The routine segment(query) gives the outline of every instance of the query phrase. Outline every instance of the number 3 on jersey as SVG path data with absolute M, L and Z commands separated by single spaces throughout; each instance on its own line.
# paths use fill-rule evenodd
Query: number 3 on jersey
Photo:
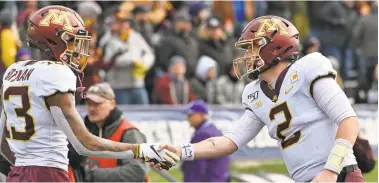
M 283 113 L 284 117 L 285 117 L 285 121 L 278 124 L 276 133 L 277 137 L 281 140 L 281 146 L 283 150 L 295 144 L 299 141 L 301 136 L 301 132 L 299 131 L 295 132 L 292 136 L 288 138 L 283 135 L 282 134 L 283 131 L 287 130 L 290 126 L 292 119 L 292 115 L 288 107 L 287 102 L 284 102 L 279 105 L 271 109 L 269 115 L 271 121 L 275 120 L 275 116 L 281 113 Z
M 28 113 L 31 107 L 30 103 L 29 92 L 29 86 L 11 86 L 6 89 L 4 93 L 4 103 L 5 101 L 9 101 L 14 97 L 20 97 L 21 99 L 21 107 L 16 107 L 15 106 L 14 111 L 4 111 L 6 115 L 15 112 L 17 118 L 24 118 L 25 126 L 24 130 L 22 131 L 17 131 L 15 127 L 12 125 L 9 129 L 7 122 L 6 125 L 5 137 L 14 140 L 26 141 L 30 139 L 35 133 L 35 126 L 33 117 Z

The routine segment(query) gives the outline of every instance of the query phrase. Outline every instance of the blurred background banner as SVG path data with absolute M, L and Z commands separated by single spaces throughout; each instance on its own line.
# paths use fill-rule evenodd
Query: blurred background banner
M 186 143 L 189 142 L 193 131 L 186 119 L 186 117 L 182 112 L 185 106 L 178 105 L 140 106 L 130 106 L 122 105 L 118 107 L 123 111 L 126 118 L 138 127 L 146 136 L 149 143 L 158 142 L 176 144 Z M 256 137 L 244 147 L 232 155 L 232 159 L 239 160 L 280 159 L 281 155 L 276 142 L 268 134 L 266 126 Z M 371 129 L 378 129 L 378 110 L 377 105 L 363 104 L 357 104 L 352 107 L 354 107 L 361 121 L 361 129 L 360 136 L 363 138 L 368 139 L 373 149 L 375 155 L 377 155 L 378 145 L 378 135 L 376 131 Z M 232 125 L 234 120 L 236 120 L 243 114 L 243 108 L 234 105 L 224 106 L 213 105 L 211 108 L 211 114 L 210 118 L 214 121 L 215 125 L 225 134 Z M 86 110 L 84 106 L 76 106 L 82 116 L 86 116 Z

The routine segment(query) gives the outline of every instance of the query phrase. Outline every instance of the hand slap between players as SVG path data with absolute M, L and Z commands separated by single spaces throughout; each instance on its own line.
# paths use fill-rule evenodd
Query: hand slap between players
M 137 159 L 141 159 L 145 162 L 149 162 L 151 167 L 152 164 L 155 165 L 159 170 L 164 169 L 168 170 L 173 166 L 174 166 L 180 161 L 180 157 L 178 156 L 174 153 L 168 150 L 158 148 L 160 144 L 147 144 L 143 143 L 145 144 L 140 144 L 138 145 L 136 150 L 135 157 Z

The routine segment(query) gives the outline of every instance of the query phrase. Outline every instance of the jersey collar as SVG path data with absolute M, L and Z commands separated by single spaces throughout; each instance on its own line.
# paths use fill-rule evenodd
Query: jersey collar
M 283 70 L 280 74 L 275 84 L 275 88 L 273 89 L 271 89 L 271 88 L 267 82 L 263 80 L 260 82 L 260 86 L 262 90 L 262 91 L 268 98 L 274 102 L 276 102 L 278 99 L 280 91 L 280 89 L 286 75 L 286 74 L 291 66 L 293 65 L 291 64 Z

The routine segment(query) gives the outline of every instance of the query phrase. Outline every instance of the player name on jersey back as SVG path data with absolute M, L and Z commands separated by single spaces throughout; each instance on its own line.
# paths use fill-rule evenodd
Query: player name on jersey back
M 35 69 L 33 68 L 29 69 L 13 69 L 10 71 L 9 71 L 7 75 L 4 79 L 10 82 L 18 81 L 22 81 L 29 80 L 29 79 L 31 75 Z

